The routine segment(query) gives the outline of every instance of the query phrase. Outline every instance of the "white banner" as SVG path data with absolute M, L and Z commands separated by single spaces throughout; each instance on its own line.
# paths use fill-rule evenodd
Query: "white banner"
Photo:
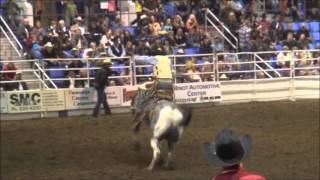
M 95 89 L 91 88 L 83 88 L 79 89 L 74 89 L 66 90 L 65 93 L 65 99 L 66 109 L 82 109 L 93 108 L 96 103 L 96 96 Z
M 22 112 L 34 112 L 41 111 L 42 106 L 41 101 L 41 94 L 40 90 L 31 90 L 29 91 L 12 91 L 7 93 L 7 99 L 8 111 L 9 113 Z
M 105 90 L 105 92 L 107 96 L 107 101 L 110 106 L 120 106 L 121 104 L 121 97 L 122 95 L 121 90 L 122 88 L 118 86 L 115 86 L 111 87 L 107 87 Z
M 7 97 L 7 93 L 1 91 L 0 94 L 0 113 L 7 113 L 8 109 L 7 108 L 7 100 L 8 102 Z
M 220 83 L 218 82 L 200 82 L 196 83 L 186 83 L 178 84 L 174 85 L 175 101 L 179 104 L 199 103 L 210 102 L 221 101 L 221 92 Z
M 42 109 L 44 111 L 55 111 L 64 110 L 65 108 L 65 91 L 63 90 L 43 90 L 41 91 Z
M 136 86 L 122 86 L 121 91 L 122 98 L 121 99 L 122 103 L 121 101 L 121 106 L 131 106 L 131 102 L 132 98 L 136 95 L 138 87 Z

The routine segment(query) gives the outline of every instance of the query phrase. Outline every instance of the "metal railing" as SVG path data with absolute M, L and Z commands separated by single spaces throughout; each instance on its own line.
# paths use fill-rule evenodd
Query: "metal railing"
M 206 9 L 205 16 L 205 31 L 207 32 L 208 27 L 208 23 L 215 28 L 215 29 L 229 44 L 230 45 L 237 51 L 238 51 L 238 40 L 236 36 L 223 24 L 218 18 L 218 17 L 215 16 L 213 12 L 212 12 L 208 9 Z M 222 27 L 222 30 L 220 30 L 217 26 L 212 20 L 212 19 Z M 230 39 L 227 36 L 229 35 L 235 42 L 235 43 Z
M 2 16 L 0 16 L 0 27 L 1 31 L 5 36 L 9 42 L 15 50 L 20 57 L 22 56 L 23 51 L 23 47 L 19 41 L 18 40 L 14 33 L 13 33 L 11 29 Z M 1 25 L 3 24 L 4 26 Z
M 299 50 L 295 51 L 279 51 L 257 52 L 226 53 L 210 54 L 184 55 L 170 55 L 169 57 L 172 61 L 172 70 L 175 84 L 190 82 L 218 81 L 225 82 L 230 81 L 261 80 L 288 79 L 293 79 L 299 77 L 308 77 L 319 76 L 320 72 L 320 56 L 303 58 L 293 56 L 288 60 L 282 61 L 279 59 L 271 59 L 270 56 L 277 56 L 281 53 L 319 53 L 318 50 Z M 62 87 L 56 84 L 59 82 L 82 81 L 85 87 L 90 87 L 94 78 L 95 71 L 100 68 L 99 63 L 104 59 L 100 58 L 91 58 L 83 59 L 80 58 L 76 59 L 53 59 L 33 60 L 20 60 L 19 62 L 34 62 L 36 69 L 24 69 L 19 71 L 26 72 L 35 72 L 38 79 L 1 81 L 0 84 L 25 81 L 24 82 L 36 81 L 43 84 L 43 88 L 72 88 L 70 87 Z M 152 74 L 152 64 L 139 64 L 135 61 L 139 56 L 116 58 L 111 58 L 114 63 L 111 68 L 114 72 L 110 79 L 112 81 L 111 86 L 133 86 L 151 80 Z M 72 61 L 81 61 L 83 67 L 72 68 L 68 67 Z M 53 67 L 49 67 L 44 64 L 49 61 L 52 63 L 60 63 L 60 66 Z M 4 70 L 0 72 L 1 74 L 18 72 L 17 70 Z M 70 71 L 80 71 L 74 76 L 70 76 Z M 60 71 L 60 76 L 52 76 L 52 72 L 56 72 Z M 149 68 L 149 71 L 137 72 L 142 69 L 146 69 Z M 4 61 L 1 63 L 12 62 L 17 62 L 19 61 Z M 280 63 L 287 65 L 283 66 L 276 65 Z M 237 57 L 230 60 L 230 56 Z M 198 78 L 191 79 L 194 75 Z M 116 62 L 121 60 L 121 64 Z M 247 58 L 242 58 L 243 55 Z

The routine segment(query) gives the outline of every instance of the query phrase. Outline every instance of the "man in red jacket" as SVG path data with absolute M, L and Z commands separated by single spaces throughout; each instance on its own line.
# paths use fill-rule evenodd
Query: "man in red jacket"
M 204 147 L 205 149 L 205 155 L 208 161 L 217 166 L 223 167 L 220 173 L 216 176 L 211 179 L 213 180 L 266 180 L 266 178 L 257 174 L 251 173 L 246 171 L 243 166 L 241 162 L 247 157 L 251 149 L 251 137 L 247 134 L 239 138 L 234 132 L 228 129 L 225 129 L 220 132 L 217 135 L 214 142 L 210 143 L 205 143 Z

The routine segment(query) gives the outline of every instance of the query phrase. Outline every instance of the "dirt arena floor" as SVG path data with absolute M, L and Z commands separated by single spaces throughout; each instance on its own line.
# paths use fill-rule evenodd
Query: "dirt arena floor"
M 260 173 L 270 179 L 295 179 L 304 180 L 319 179 L 319 100 L 301 100 L 294 102 L 285 101 L 273 102 L 265 102 L 218 106 L 195 109 L 191 124 L 184 132 L 183 136 L 176 148 L 172 169 L 165 169 L 160 166 L 152 173 L 144 170 L 151 159 L 152 153 L 149 144 L 149 130 L 147 126 L 143 126 L 140 136 L 142 146 L 140 151 L 133 151 L 132 146 L 132 138 L 129 130 L 131 126 L 131 114 L 117 114 L 110 116 L 102 116 L 96 119 L 89 116 L 78 117 L 1 122 L 1 179 L 106 179 L 110 180 L 127 179 L 170 179 L 174 180 L 187 179 L 208 179 L 218 172 L 219 168 L 214 167 L 206 162 L 203 157 L 203 143 L 212 139 L 218 130 L 227 127 L 231 128 L 237 132 L 251 134 L 253 138 L 253 148 L 250 158 L 245 161 L 245 165 L 248 170 Z M 162 147 L 166 152 L 166 146 L 162 143 Z

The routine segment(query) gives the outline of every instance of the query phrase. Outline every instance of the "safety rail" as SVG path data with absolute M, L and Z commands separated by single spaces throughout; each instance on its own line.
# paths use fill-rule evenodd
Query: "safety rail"
M 99 69 L 100 69 L 99 65 L 94 65 L 101 63 L 107 57 L 103 57 L 99 58 L 83 58 L 61 59 L 42 59 L 41 68 L 46 74 L 50 74 L 50 72 L 63 71 L 63 77 L 61 77 L 61 74 L 56 77 L 49 77 L 44 81 L 49 81 L 53 83 L 59 81 L 64 84 L 72 81 L 83 81 L 85 87 L 89 87 L 92 83 L 94 79 L 94 72 Z M 108 57 L 114 64 L 118 64 L 117 61 L 124 61 L 125 65 L 122 62 L 120 66 L 112 66 L 111 68 L 113 71 L 113 75 L 108 78 L 115 81 L 111 81 L 111 85 L 116 85 L 122 79 L 125 83 L 122 85 L 129 85 L 127 86 L 133 85 L 132 76 L 132 68 L 131 57 Z M 84 67 L 74 68 L 69 67 L 70 64 L 64 64 L 59 67 L 46 67 L 45 63 L 50 61 L 61 61 L 66 62 L 79 61 L 84 64 Z M 76 71 L 80 71 L 84 69 L 84 73 L 76 75 L 72 78 L 73 74 L 68 73 Z M 122 76 L 121 73 L 125 73 Z M 129 78 L 129 83 L 128 81 Z
M 22 74 L 22 78 L 24 77 L 25 73 L 30 73 L 30 72 L 38 78 L 36 79 L 24 79 L 18 80 L 14 79 L 9 81 L 4 79 L 3 78 L 0 82 L 0 85 L 11 83 L 21 82 L 30 83 L 37 83 L 40 85 L 37 87 L 42 88 L 41 86 L 45 87 L 43 88 L 48 88 L 45 83 L 40 76 L 38 72 L 40 69 L 35 66 L 32 67 L 34 68 L 29 68 L 13 70 L 1 70 L 0 73 L 4 75 L 8 73 L 14 73 L 14 74 L 10 76 L 14 77 L 18 71 L 20 73 Z M 38 61 L 39 60 L 8 60 L 6 61 L 0 61 L 0 64 L 7 64 L 11 63 L 15 65 L 13 66 L 16 67 L 19 63 L 23 64 L 24 63 L 31 63 L 35 65 Z
M 280 67 L 276 64 L 281 60 L 270 60 L 270 56 L 276 57 L 281 53 L 319 53 L 319 50 L 297 50 L 295 51 L 279 51 L 257 52 L 225 53 L 188 55 L 171 55 L 167 57 L 172 58 L 172 68 L 174 80 L 176 84 L 187 82 L 188 76 L 192 76 L 197 75 L 200 82 L 211 81 L 229 82 L 230 81 L 243 81 L 260 79 L 290 79 L 298 77 L 319 76 L 320 72 L 320 60 L 319 56 L 306 58 L 297 57 L 293 57 L 287 61 L 288 66 Z M 18 71 L 25 72 L 34 72 L 40 80 L 33 80 L 42 82 L 44 88 L 61 88 L 55 84 L 58 81 L 85 81 L 85 86 L 90 87 L 94 78 L 94 71 L 100 68 L 99 64 L 104 58 L 77 58 L 73 59 L 53 59 L 31 60 L 7 61 L 3 61 L 0 63 L 17 62 L 34 62 L 36 69 L 24 69 Z M 151 80 L 152 74 L 152 63 L 148 64 L 148 58 L 144 64 L 137 61 L 138 56 L 134 57 L 114 58 L 110 58 L 114 63 L 111 68 L 115 73 L 109 78 L 114 81 L 110 86 L 133 86 Z M 77 68 L 70 68 L 65 66 L 58 68 L 54 67 L 50 68 L 45 67 L 45 62 L 49 61 L 71 62 L 80 60 L 84 66 Z M 81 76 L 68 77 L 65 72 L 71 71 L 82 71 Z M 224 58 L 230 55 L 237 57 L 233 63 Z M 61 72 L 59 77 L 51 77 L 49 72 L 55 72 L 57 71 Z M 136 70 L 140 68 L 148 68 L 148 71 L 140 73 Z M 0 71 L 2 73 L 13 73 L 18 70 L 11 70 L 9 71 Z M 195 70 L 188 72 L 186 66 Z M 0 84 L 9 83 L 8 81 L 1 81 Z M 119 60 L 123 61 L 120 64 L 116 65 Z M 240 59 L 243 55 L 247 58 Z M 29 80 L 21 80 L 28 82 Z M 117 84 L 118 81 L 122 83 Z
M 23 47 L 15 35 L 12 31 L 11 29 L 2 16 L 0 16 L 0 27 L 1 31 L 6 37 L 9 42 L 15 50 L 20 57 L 22 56 L 23 51 Z M 1 24 L 5 25 L 4 26 L 3 28 Z M 9 36 L 10 33 L 11 39 Z M 4 28 L 5 26 L 6 30 Z M 7 32 L 8 30 L 9 34 Z
M 230 45 L 237 51 L 238 51 L 238 40 L 236 36 L 230 31 L 228 27 L 227 27 L 215 16 L 213 12 L 212 12 L 208 9 L 206 9 L 205 16 L 205 30 L 207 33 L 208 26 L 207 22 L 209 22 L 215 29 L 229 44 Z M 210 19 L 212 19 L 211 16 L 223 29 L 223 31 L 222 32 L 217 25 Z M 225 32 L 232 37 L 232 38 L 235 42 L 234 44 L 225 34 Z

